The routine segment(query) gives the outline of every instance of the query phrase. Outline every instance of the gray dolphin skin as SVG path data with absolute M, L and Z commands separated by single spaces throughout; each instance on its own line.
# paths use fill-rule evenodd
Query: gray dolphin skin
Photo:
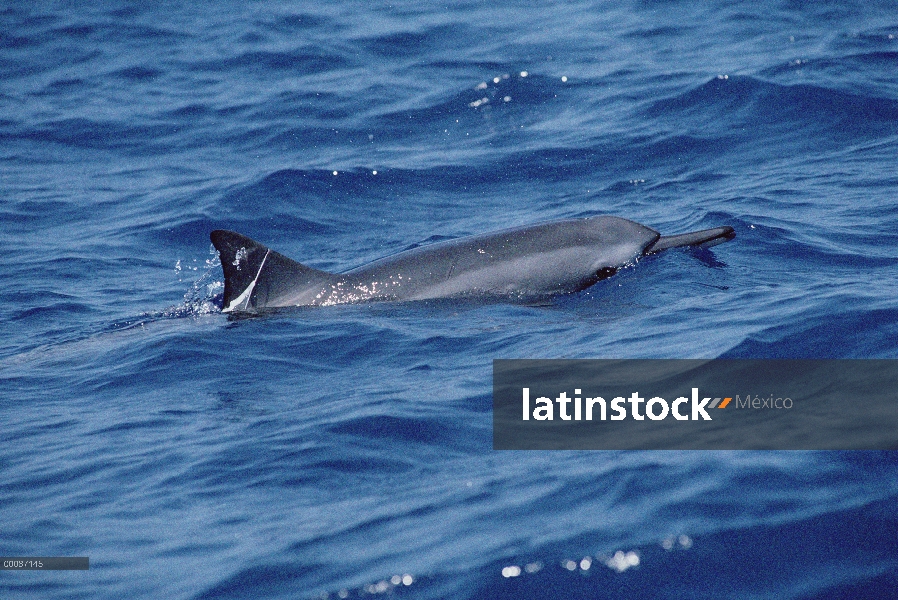
M 583 290 L 646 255 L 680 246 L 711 246 L 734 238 L 734 229 L 727 226 L 667 237 L 648 227 L 619 217 L 599 216 L 519 227 L 426 245 L 383 258 L 341 274 L 333 274 L 303 265 L 241 234 L 224 230 L 212 231 L 210 237 L 220 257 L 225 279 L 223 312 L 253 313 L 277 307 L 318 306 L 375 301 L 405 301 L 444 298 L 478 298 L 531 302 Z

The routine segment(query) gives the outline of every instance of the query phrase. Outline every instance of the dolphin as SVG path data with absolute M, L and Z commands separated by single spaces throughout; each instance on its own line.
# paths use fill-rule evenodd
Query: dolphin
M 223 312 L 252 313 L 278 307 L 331 305 L 375 301 L 407 301 L 443 298 L 477 298 L 536 301 L 585 289 L 646 255 L 681 246 L 712 246 L 735 237 L 734 228 L 727 226 L 671 236 L 662 236 L 655 230 L 627 219 L 611 216 L 597 216 L 518 227 L 431 244 L 404 251 L 339 274 L 330 273 L 301 264 L 239 233 L 225 230 L 213 230 L 209 236 L 219 254 L 225 278 Z

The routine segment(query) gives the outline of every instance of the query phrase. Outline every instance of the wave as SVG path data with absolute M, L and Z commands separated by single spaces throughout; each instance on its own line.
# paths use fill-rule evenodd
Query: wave
M 811 139 L 822 135 L 855 140 L 885 131 L 895 131 L 898 118 L 898 100 L 851 94 L 842 91 L 804 84 L 783 85 L 748 76 L 719 76 L 695 88 L 677 96 L 655 102 L 645 111 L 646 115 L 655 118 L 684 120 L 700 129 L 704 123 L 716 123 L 718 129 L 735 131 L 744 127 L 776 127 L 798 138 L 802 129 L 805 137 L 816 131 Z

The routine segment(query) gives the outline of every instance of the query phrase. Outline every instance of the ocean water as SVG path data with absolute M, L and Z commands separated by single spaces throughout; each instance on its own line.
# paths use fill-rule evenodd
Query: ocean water
M 90 556 L 90 571 L 0 572 L 2 598 L 535 598 L 882 599 L 898 597 L 898 458 L 891 452 L 493 452 L 490 371 L 493 358 L 770 357 L 898 358 L 898 16 L 894 2 L 361 2 L 7 3 L 0 9 L 0 242 L 3 248 L 0 329 L 0 556 Z M 340 272 L 413 246 L 529 223 L 602 214 L 622 215 L 668 234 L 721 225 L 734 226 L 737 238 L 710 250 L 672 251 L 646 259 L 583 292 L 541 306 L 461 302 L 388 303 L 302 309 L 243 320 L 221 314 L 222 274 L 207 237 L 213 228 L 235 229 L 313 267 Z

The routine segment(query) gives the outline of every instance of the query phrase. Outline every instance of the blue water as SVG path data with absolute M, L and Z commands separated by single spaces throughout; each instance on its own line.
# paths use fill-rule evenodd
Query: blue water
M 89 572 L 0 572 L 2 598 L 337 598 L 344 597 L 829 599 L 898 597 L 898 463 L 894 453 L 718 452 L 496 452 L 491 449 L 491 362 L 493 358 L 617 357 L 898 357 L 898 10 L 893 2 L 480 2 L 388 4 L 337 0 L 327 3 L 8 3 L 0 12 L 0 334 L 0 556 L 90 556 Z M 214 228 L 235 229 L 314 267 L 339 272 L 416 245 L 513 226 L 600 213 L 630 218 L 667 234 L 731 224 L 736 240 L 706 251 L 667 251 L 549 306 L 450 302 L 358 305 L 293 311 L 252 319 L 230 319 L 220 312 L 222 276 L 207 235 Z

